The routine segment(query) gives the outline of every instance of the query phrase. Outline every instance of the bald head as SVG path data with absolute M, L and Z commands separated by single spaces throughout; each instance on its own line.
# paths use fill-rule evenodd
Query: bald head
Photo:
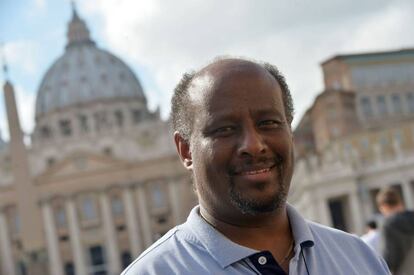
M 172 121 L 174 131 L 178 132 L 185 140 L 189 141 L 192 132 L 193 120 L 195 115 L 194 110 L 194 103 L 201 102 L 202 98 L 205 94 L 202 90 L 211 89 L 213 85 L 217 85 L 226 81 L 227 77 L 236 74 L 250 73 L 254 71 L 258 73 L 264 73 L 273 81 L 275 80 L 281 88 L 284 108 L 287 121 L 291 123 L 293 119 L 293 103 L 289 89 L 284 78 L 275 66 L 267 63 L 259 63 L 243 59 L 228 58 L 224 59 L 219 59 L 209 64 L 198 71 L 184 74 L 181 80 L 175 89 L 172 99 Z

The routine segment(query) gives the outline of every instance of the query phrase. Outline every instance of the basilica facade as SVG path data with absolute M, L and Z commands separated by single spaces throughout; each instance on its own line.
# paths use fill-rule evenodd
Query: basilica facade
M 175 225 L 184 221 L 197 200 L 189 176 L 182 166 L 175 149 L 169 124 L 161 119 L 158 111 L 149 112 L 143 89 L 136 75 L 125 63 L 114 55 L 98 47 L 91 37 L 87 26 L 74 9 L 72 17 L 68 25 L 67 42 L 64 54 L 54 62 L 43 77 L 37 93 L 35 113 L 35 126 L 29 146 L 24 143 L 16 106 L 13 85 L 8 80 L 3 88 L 10 132 L 10 142 L 0 142 L 0 270 L 2 275 L 45 274 L 58 275 L 117 274 L 148 246 Z

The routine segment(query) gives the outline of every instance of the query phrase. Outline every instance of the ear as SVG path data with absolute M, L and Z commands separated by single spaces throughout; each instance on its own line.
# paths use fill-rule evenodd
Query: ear
M 178 153 L 183 164 L 186 169 L 191 170 L 193 166 L 191 153 L 190 148 L 190 144 L 176 131 L 174 134 L 174 139 L 177 150 Z

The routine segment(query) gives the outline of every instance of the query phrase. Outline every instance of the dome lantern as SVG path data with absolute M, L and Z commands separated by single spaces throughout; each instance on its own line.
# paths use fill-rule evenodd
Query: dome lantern
M 94 44 L 94 43 L 90 38 L 90 34 L 85 22 L 78 16 L 74 2 L 72 2 L 72 18 L 70 22 L 69 23 L 67 35 L 68 41 L 66 48 L 68 48 L 78 44 Z

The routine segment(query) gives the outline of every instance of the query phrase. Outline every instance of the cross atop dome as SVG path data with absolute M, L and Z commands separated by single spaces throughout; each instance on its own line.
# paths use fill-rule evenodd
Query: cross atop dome
M 91 40 L 89 30 L 87 27 L 85 22 L 79 16 L 77 12 L 76 6 L 74 1 L 71 1 L 72 9 L 72 18 L 70 22 L 69 23 L 67 35 L 68 41 L 66 48 L 69 49 L 67 48 L 81 44 L 96 44 Z

